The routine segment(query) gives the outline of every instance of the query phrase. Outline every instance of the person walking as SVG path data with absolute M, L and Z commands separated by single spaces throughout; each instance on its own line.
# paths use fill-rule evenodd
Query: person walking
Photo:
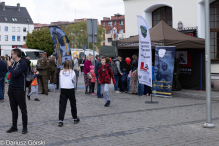
M 30 87 L 31 85 L 31 91 L 27 96 L 28 100 L 30 100 L 30 96 L 33 94 L 35 94 L 35 96 L 34 100 L 37 101 L 41 101 L 37 98 L 38 94 L 38 79 L 39 73 L 36 69 L 36 66 L 34 66 L 33 68 L 34 74 L 34 78 L 33 76 L 34 79 L 31 84 Z
M 88 54 L 87 59 L 84 64 L 84 80 L 86 88 L 85 94 L 90 94 L 91 92 L 91 78 L 89 78 L 90 70 L 90 66 L 92 66 L 91 60 L 91 56 L 89 55 Z M 88 90 L 88 86 L 89 88 L 89 93 Z
M 122 75 L 123 75 L 120 69 L 120 62 L 122 61 L 122 57 L 118 56 L 118 58 L 114 59 L 113 60 L 112 69 L 115 77 L 116 83 L 114 86 L 115 93 L 120 93 L 120 91 L 118 91 L 119 78 L 121 74 Z
M 38 60 L 37 65 L 37 69 L 39 72 L 39 77 L 42 88 L 42 90 L 41 94 L 49 95 L 48 94 L 48 81 L 47 70 L 49 67 L 49 61 L 47 64 L 47 60 L 45 56 L 44 58 L 44 52 L 40 52 L 41 59 L 40 57 Z
M 135 74 L 134 76 L 134 72 L 136 75 L 136 73 L 138 66 L 138 59 L 137 55 L 133 55 L 132 58 L 133 59 L 131 65 L 132 75 L 131 73 L 130 84 L 129 93 L 137 93 L 137 88 L 138 80 L 136 76 Z
M 79 122 L 80 120 L 77 115 L 77 111 L 75 95 L 75 91 L 74 89 L 76 85 L 76 75 L 74 71 L 73 71 L 71 66 L 71 62 L 70 60 L 66 60 L 64 63 L 63 69 L 60 72 L 60 86 L 61 90 L 59 104 L 59 122 L 58 126 L 61 127 L 63 126 L 63 123 L 66 110 L 67 101 L 69 98 L 71 109 L 71 113 L 74 120 L 74 124 L 80 123 Z
M 4 92 L 5 80 L 5 76 L 7 72 L 7 67 L 6 63 L 2 60 L 0 60 L 0 102 L 4 102 Z
M 22 53 L 20 49 L 13 49 L 11 53 L 12 59 L 14 60 L 14 64 L 12 65 L 11 61 L 9 59 L 7 60 L 8 68 L 8 69 L 11 74 L 11 78 L 10 78 L 8 94 L 12 113 L 12 126 L 8 131 L 7 129 L 7 133 L 15 132 L 19 130 L 17 128 L 18 112 L 18 105 L 21 110 L 22 116 L 22 121 L 23 125 L 22 134 L 26 134 L 28 132 L 27 128 L 28 120 L 27 114 L 26 97 L 25 99 L 26 84 L 25 77 L 27 76 L 28 70 L 30 63 L 31 62 L 23 57 L 22 58 Z
M 99 56 L 97 56 L 97 62 L 95 64 L 95 72 L 97 83 L 97 96 L 98 98 L 102 98 L 101 93 L 101 86 L 98 81 L 98 74 L 99 76 L 98 71 L 99 67 L 102 65 L 101 62 L 101 60 Z
M 103 91 L 103 96 L 105 103 L 105 105 L 103 106 L 108 107 L 110 105 L 111 101 L 110 100 L 109 93 L 108 89 L 109 91 L 109 84 L 111 84 L 111 77 L 114 85 L 116 84 L 116 81 L 113 73 L 111 69 L 107 63 L 106 65 L 106 60 L 105 56 L 102 56 L 101 59 L 101 64 L 103 64 L 99 67 L 98 72 L 99 76 L 98 80 L 100 85 L 101 83 L 101 87 Z

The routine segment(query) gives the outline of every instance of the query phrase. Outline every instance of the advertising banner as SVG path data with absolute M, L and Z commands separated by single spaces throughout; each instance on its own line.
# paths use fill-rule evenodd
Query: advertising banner
M 71 50 L 70 47 L 69 42 L 65 33 L 61 28 L 55 26 L 51 26 L 49 27 L 53 43 L 55 55 L 56 55 L 57 66 L 58 68 L 62 68 L 65 61 L 66 60 L 68 59 L 69 60 L 72 62 Z
M 139 53 L 138 70 L 138 75 L 139 83 L 142 84 L 152 87 L 152 58 L 151 43 L 150 34 L 147 23 L 146 22 L 144 18 L 140 16 L 137 16 L 138 25 L 139 35 Z
M 157 46 L 155 49 L 155 55 L 154 74 L 154 79 L 153 83 L 152 92 L 155 96 L 158 96 L 171 97 L 172 86 L 173 78 L 174 67 L 175 55 L 175 47 L 165 46 Z

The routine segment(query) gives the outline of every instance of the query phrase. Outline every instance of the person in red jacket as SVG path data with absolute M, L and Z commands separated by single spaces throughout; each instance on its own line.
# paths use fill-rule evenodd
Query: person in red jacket
M 103 56 L 101 58 L 101 64 L 103 64 L 99 67 L 98 72 L 98 78 L 99 84 L 100 84 L 103 91 L 103 96 L 105 103 L 105 105 L 103 106 L 107 107 L 110 105 L 109 90 L 108 92 L 109 88 L 109 84 L 111 84 L 111 77 L 114 85 L 116 84 L 116 83 L 114 75 L 109 65 L 107 64 L 106 63 L 106 58 L 107 57 Z

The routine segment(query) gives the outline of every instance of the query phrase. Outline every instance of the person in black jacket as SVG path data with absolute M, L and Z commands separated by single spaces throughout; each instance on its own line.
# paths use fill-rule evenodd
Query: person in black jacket
M 102 98 L 101 93 L 101 86 L 98 81 L 98 74 L 99 76 L 98 71 L 99 67 L 102 65 L 101 62 L 101 60 L 99 56 L 97 58 L 97 62 L 95 64 L 95 73 L 97 81 L 97 96 L 98 98 Z
M 6 63 L 2 60 L 0 60 L 0 102 L 4 102 L 4 89 L 5 79 L 5 75 L 7 72 L 7 67 Z
M 19 130 L 17 128 L 18 110 L 18 105 L 21 110 L 22 115 L 22 119 L 23 127 L 22 134 L 26 134 L 27 132 L 27 126 L 28 122 L 27 111 L 25 93 L 26 85 L 26 81 L 25 77 L 26 77 L 28 72 L 28 68 L 31 62 L 23 57 L 22 59 L 22 53 L 20 49 L 13 49 L 11 54 L 12 58 L 14 61 L 13 66 L 8 58 L 7 65 L 8 63 L 8 69 L 11 74 L 11 76 L 9 86 L 8 94 L 10 102 L 10 105 L 12 113 L 12 126 L 8 131 L 7 129 L 7 133 L 15 132 Z

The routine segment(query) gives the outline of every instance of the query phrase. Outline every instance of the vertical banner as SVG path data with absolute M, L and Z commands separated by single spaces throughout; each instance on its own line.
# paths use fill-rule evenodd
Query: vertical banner
M 155 56 L 154 75 L 154 80 L 152 89 L 152 93 L 156 96 L 158 96 L 171 97 L 172 85 L 174 69 L 175 53 L 175 47 L 157 46 L 155 49 Z
M 150 33 L 146 22 L 144 18 L 140 16 L 137 16 L 138 25 L 139 35 L 139 54 L 138 71 L 138 75 L 139 83 L 142 84 L 152 87 L 152 61 L 151 44 Z
M 55 55 L 56 55 L 57 66 L 58 68 L 62 68 L 65 61 L 66 60 L 68 59 L 69 60 L 72 62 L 71 50 L 70 47 L 69 42 L 65 33 L 61 28 L 54 26 L 50 26 L 49 28 L 51 35 L 53 43 Z

